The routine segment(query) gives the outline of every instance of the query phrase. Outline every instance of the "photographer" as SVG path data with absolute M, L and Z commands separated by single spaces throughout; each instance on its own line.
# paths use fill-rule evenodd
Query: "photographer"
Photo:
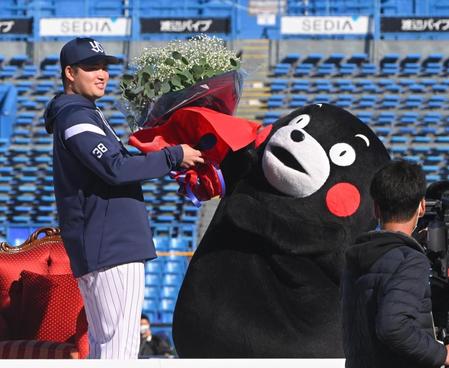
M 426 186 L 425 175 L 419 166 L 405 161 L 392 161 L 376 173 L 371 183 L 370 192 L 374 201 L 376 216 L 380 222 L 381 230 L 362 234 L 346 252 L 346 264 L 342 285 L 342 300 L 344 348 L 347 368 L 380 367 L 384 368 L 393 367 L 439 367 L 444 364 L 449 366 L 448 348 L 435 339 L 431 310 L 432 306 L 430 296 L 430 263 L 421 245 L 411 237 L 419 218 L 424 215 Z

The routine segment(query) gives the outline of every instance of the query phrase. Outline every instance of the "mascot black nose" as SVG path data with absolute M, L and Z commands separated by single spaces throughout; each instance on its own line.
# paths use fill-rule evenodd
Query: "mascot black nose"
M 304 140 L 305 136 L 304 135 L 301 131 L 297 130 L 293 130 L 291 133 L 291 139 L 296 142 L 300 142 Z

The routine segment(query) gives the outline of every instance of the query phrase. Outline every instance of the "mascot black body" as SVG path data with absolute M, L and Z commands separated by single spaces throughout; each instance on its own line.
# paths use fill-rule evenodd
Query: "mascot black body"
M 375 134 L 357 118 L 348 112 L 332 105 L 310 105 L 295 111 L 275 123 L 267 139 L 256 149 L 249 147 L 229 155 L 222 165 L 228 189 L 191 261 L 178 297 L 174 315 L 173 336 L 179 357 L 236 358 L 298 357 L 308 358 L 343 357 L 339 305 L 339 281 L 345 247 L 361 232 L 376 227 L 369 195 L 369 183 L 374 172 L 389 160 L 388 152 Z

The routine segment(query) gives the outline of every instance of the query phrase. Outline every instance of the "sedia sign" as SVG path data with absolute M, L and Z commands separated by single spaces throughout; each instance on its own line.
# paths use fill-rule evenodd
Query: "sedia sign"
M 281 34 L 308 35 L 365 35 L 370 33 L 369 26 L 369 17 L 365 16 L 354 17 L 342 16 L 331 16 L 327 17 L 311 16 L 300 17 L 290 16 L 281 17 Z
M 130 35 L 131 23 L 131 18 L 120 17 L 118 18 L 41 18 L 40 23 L 40 36 L 122 36 L 126 36 Z

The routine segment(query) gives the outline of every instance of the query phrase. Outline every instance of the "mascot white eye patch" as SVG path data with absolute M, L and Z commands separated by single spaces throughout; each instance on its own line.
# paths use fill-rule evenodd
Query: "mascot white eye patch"
M 356 158 L 356 154 L 354 148 L 350 145 L 346 143 L 337 143 L 332 146 L 329 152 L 330 159 L 335 165 L 344 167 L 345 166 L 349 166 L 353 164 Z
M 263 155 L 262 162 L 262 167 L 266 178 L 271 185 L 282 193 L 299 198 L 304 198 L 314 193 L 319 190 L 329 177 L 330 171 L 330 163 L 327 155 L 321 144 L 303 129 L 309 124 L 311 118 L 309 114 L 301 114 L 291 120 L 287 126 L 283 127 L 276 131 L 268 142 Z
M 331 160 L 335 165 L 343 167 L 352 165 L 355 161 L 356 157 L 356 153 L 353 147 L 346 143 L 337 143 L 332 146 L 329 152 L 329 156 Z M 370 145 L 369 139 L 365 135 L 361 134 L 356 134 L 355 137 L 362 139 L 368 148 Z

